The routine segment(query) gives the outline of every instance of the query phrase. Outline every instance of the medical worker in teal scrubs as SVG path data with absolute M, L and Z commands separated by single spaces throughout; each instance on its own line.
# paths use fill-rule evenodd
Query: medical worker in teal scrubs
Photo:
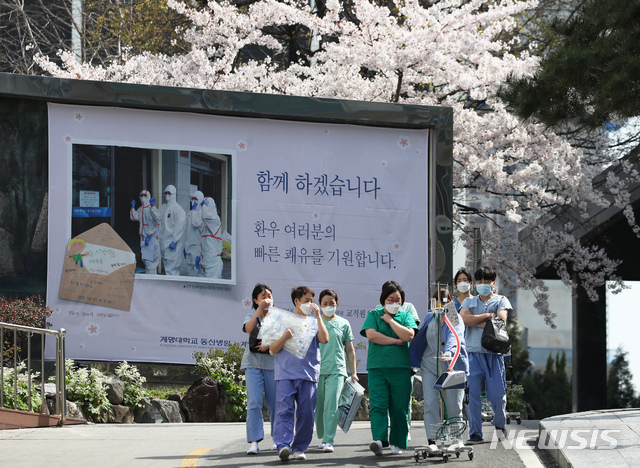
M 320 375 L 318 384 L 316 414 L 315 418 L 317 435 L 321 440 L 319 448 L 328 453 L 334 452 L 333 444 L 338 424 L 338 404 L 345 380 L 350 375 L 354 382 L 358 381 L 352 329 L 349 321 L 335 314 L 339 300 L 337 295 L 332 289 L 326 289 L 319 294 L 319 301 L 322 312 L 322 319 L 329 334 L 329 343 L 320 343 L 321 360 Z

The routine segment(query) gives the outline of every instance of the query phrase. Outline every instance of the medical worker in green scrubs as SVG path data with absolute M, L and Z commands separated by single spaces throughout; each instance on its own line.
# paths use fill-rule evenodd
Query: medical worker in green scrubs
M 322 312 L 322 318 L 329 335 L 329 341 L 325 344 L 320 343 L 321 361 L 320 375 L 318 383 L 316 415 L 315 419 L 317 435 L 322 441 L 318 447 L 329 453 L 334 452 L 333 444 L 338 424 L 338 405 L 345 379 L 350 375 L 354 382 L 358 380 L 356 368 L 355 350 L 353 344 L 353 334 L 349 321 L 335 314 L 339 300 L 337 295 L 333 290 L 327 289 L 320 292 L 319 301 Z M 347 358 L 351 368 L 350 373 Z
M 400 311 L 406 294 L 396 281 L 388 281 L 383 285 L 380 301 L 382 306 L 370 311 L 364 323 L 360 333 L 369 340 L 367 363 L 371 428 L 373 439 L 369 448 L 378 456 L 382 456 L 383 447 L 391 446 L 391 454 L 400 454 L 407 446 L 409 406 L 412 391 L 411 380 L 411 370 L 409 358 L 409 343 L 413 338 L 417 330 L 416 322 L 408 311 Z

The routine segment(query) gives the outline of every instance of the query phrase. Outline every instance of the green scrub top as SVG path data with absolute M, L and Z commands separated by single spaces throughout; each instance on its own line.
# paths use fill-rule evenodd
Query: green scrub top
M 397 345 L 380 345 L 369 341 L 367 363 L 367 369 L 386 368 L 410 368 L 409 351 L 409 343 L 403 346 Z M 381 319 L 384 313 L 384 308 L 377 308 L 369 312 L 367 316 L 360 332 L 361 336 L 366 337 L 366 329 L 372 329 L 392 338 L 399 338 L 389 325 Z M 400 311 L 393 316 L 394 320 L 404 327 L 417 331 L 417 327 L 415 321 L 410 313 L 406 311 Z
M 349 375 L 346 362 L 346 355 L 344 343 L 353 341 L 353 334 L 349 321 L 341 317 L 336 315 L 330 322 L 323 317 L 322 318 L 329 334 L 329 341 L 325 344 L 320 343 L 321 362 L 320 375 L 338 374 L 345 376 Z

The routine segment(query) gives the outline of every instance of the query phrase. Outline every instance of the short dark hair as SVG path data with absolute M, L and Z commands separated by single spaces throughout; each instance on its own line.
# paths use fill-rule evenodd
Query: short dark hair
M 461 274 L 465 274 L 470 281 L 473 281 L 473 277 L 471 273 L 464 267 L 461 267 L 457 272 L 454 277 L 454 286 L 457 282 L 458 278 Z
M 330 289 L 325 289 L 320 293 L 318 301 L 319 303 L 323 303 L 322 302 L 323 297 L 327 296 L 331 296 L 337 302 L 339 301 L 337 293 L 334 291 Z
M 475 271 L 474 276 L 476 281 L 484 280 L 495 281 L 497 274 L 495 270 L 489 267 L 484 266 Z
M 434 293 L 432 297 L 435 299 L 439 300 L 440 302 L 444 302 L 443 299 L 446 298 L 448 303 L 449 302 L 453 301 L 453 298 L 450 292 L 447 288 L 441 288 L 435 292 Z
M 257 283 L 259 284 L 256 284 L 252 292 L 252 307 L 257 310 L 258 306 L 258 305 L 255 301 L 257 300 L 259 293 L 260 295 L 263 291 L 267 290 L 272 293 L 272 292 L 271 288 L 267 286 L 268 285 L 261 283 Z
M 307 294 L 311 294 L 313 298 L 314 294 L 315 295 L 314 291 L 309 288 L 310 287 L 303 286 L 293 287 L 291 294 L 291 298 L 294 305 L 295 305 L 295 301 L 296 299 L 300 300 L 303 296 Z
M 403 305 L 405 301 L 405 293 L 401 286 L 395 281 L 388 281 L 383 284 L 381 293 L 380 298 L 380 304 L 384 305 L 385 302 L 388 296 L 396 292 L 400 293 Z

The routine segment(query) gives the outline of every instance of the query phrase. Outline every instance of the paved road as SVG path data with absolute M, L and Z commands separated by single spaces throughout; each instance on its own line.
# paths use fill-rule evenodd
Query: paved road
M 429 466 L 443 463 L 442 458 L 429 458 L 416 463 L 413 457 L 413 448 L 426 440 L 422 421 L 414 421 L 411 432 L 410 448 L 400 455 L 377 457 L 367 448 L 371 440 L 369 422 L 355 422 L 348 434 L 338 433 L 335 453 L 327 454 L 315 448 L 318 442 L 315 438 L 305 461 L 292 461 L 284 465 L 273 450 L 268 450 L 272 443 L 270 437 L 261 443 L 261 452 L 254 456 L 246 456 L 245 427 L 243 423 L 180 424 L 94 425 L 0 431 L 0 468 L 43 467 L 152 467 L 156 468 L 173 467 L 177 468 L 222 466 L 227 467 L 265 467 L 288 466 L 354 467 Z M 495 468 L 544 468 L 532 449 L 506 449 L 504 444 L 490 444 L 493 426 L 486 424 L 484 428 L 486 443 L 473 446 L 475 460 L 470 460 L 465 452 L 459 459 L 451 458 L 448 466 Z M 507 429 L 515 431 L 526 429 L 533 435 L 538 427 L 538 421 L 523 421 L 522 425 L 511 424 Z

